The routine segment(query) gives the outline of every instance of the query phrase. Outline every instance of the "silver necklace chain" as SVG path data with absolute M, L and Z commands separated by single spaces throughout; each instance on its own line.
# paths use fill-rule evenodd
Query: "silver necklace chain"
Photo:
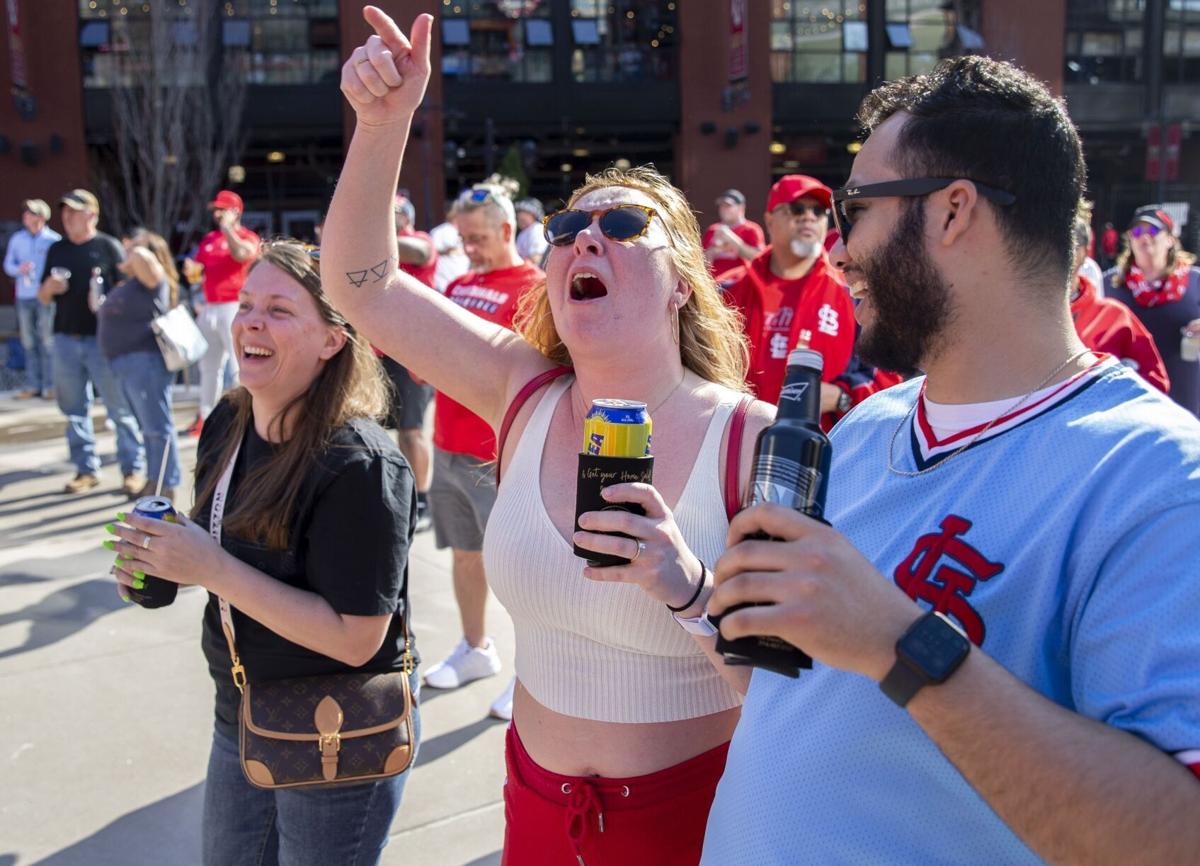
M 890 439 L 887 455 L 887 469 L 894 474 L 905 477 L 916 477 L 926 474 L 943 466 L 962 453 L 977 442 L 1002 418 L 1016 411 L 1023 406 L 1036 394 L 1049 384 L 1056 376 L 1073 363 L 1090 353 L 1091 349 L 1086 349 L 1071 356 L 1056 368 L 1041 382 L 1019 400 L 991 420 L 971 439 L 937 463 L 915 471 L 909 471 L 896 468 L 892 459 L 897 438 L 901 430 L 905 428 L 915 414 L 921 395 L 919 391 L 912 406 L 896 427 Z

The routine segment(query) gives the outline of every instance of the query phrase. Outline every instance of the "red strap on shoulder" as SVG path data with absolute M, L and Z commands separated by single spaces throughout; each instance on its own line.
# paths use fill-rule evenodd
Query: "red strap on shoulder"
M 572 367 L 562 366 L 543 372 L 524 384 L 508 407 L 500 428 L 497 441 L 496 480 L 498 487 L 500 480 L 500 463 L 508 433 L 518 413 L 529 397 L 545 384 L 573 371 Z
M 727 443 L 727 449 L 725 469 L 724 501 L 728 519 L 732 520 L 740 508 L 740 470 L 741 444 L 748 411 L 754 399 L 746 395 L 740 400 L 732 415 Z

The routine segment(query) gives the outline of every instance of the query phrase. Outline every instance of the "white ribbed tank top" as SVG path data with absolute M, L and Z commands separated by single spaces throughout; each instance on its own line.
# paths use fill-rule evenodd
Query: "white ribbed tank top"
M 699 717 L 739 706 L 742 697 L 724 682 L 695 641 L 675 623 L 668 609 L 633 584 L 592 582 L 583 576 L 584 560 L 576 557 L 547 514 L 540 494 L 540 463 L 554 410 L 574 377 L 566 377 L 550 386 L 534 410 L 506 471 L 484 535 L 483 552 L 489 584 L 513 619 L 516 639 L 516 672 L 526 690 L 541 704 L 560 714 L 592 720 L 628 723 L 666 722 Z M 723 430 L 738 398 L 718 404 L 674 515 L 682 536 L 694 554 L 711 567 L 724 550 L 727 524 L 719 475 L 719 453 Z

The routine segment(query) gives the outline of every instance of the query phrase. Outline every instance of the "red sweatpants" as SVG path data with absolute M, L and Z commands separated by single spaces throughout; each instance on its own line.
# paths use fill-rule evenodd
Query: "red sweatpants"
M 707 817 L 726 761 L 727 743 L 681 763 L 652 774 L 630 778 L 574 777 L 552 773 L 538 766 L 526 752 L 514 725 L 510 725 L 506 739 L 507 780 L 504 791 L 506 827 L 502 866 L 695 866 L 699 862 Z

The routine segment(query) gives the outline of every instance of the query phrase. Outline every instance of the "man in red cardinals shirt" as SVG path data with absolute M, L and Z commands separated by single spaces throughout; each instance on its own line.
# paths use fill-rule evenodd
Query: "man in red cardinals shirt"
M 483 533 L 496 495 L 495 473 L 496 441 L 492 426 L 444 394 L 436 394 L 434 434 L 434 474 L 429 496 L 437 547 L 451 547 L 453 580 L 464 636 L 448 657 L 425 672 L 425 684 L 447 690 L 500 671 L 500 660 L 491 638 L 485 634 L 485 610 L 488 592 L 482 556 Z M 447 285 L 446 297 L 487 320 L 511 328 L 520 297 L 546 280 L 543 271 L 521 259 L 515 243 L 517 223 L 513 202 L 499 187 L 479 184 L 459 196 L 456 224 L 472 269 Z M 492 716 L 511 719 L 512 682 L 491 707 Z
M 837 410 L 845 392 L 830 384 L 845 372 L 854 348 L 856 326 L 853 315 L 853 303 L 839 274 L 829 263 L 823 244 L 829 229 L 830 188 L 806 175 L 787 175 L 772 186 L 764 219 L 771 244 L 745 266 L 724 274 L 722 284 L 727 302 L 742 313 L 750 348 L 750 364 L 747 380 L 760 400 L 776 403 L 785 377 L 787 354 L 799 344 L 821 352 L 824 359 L 822 409 L 827 412 Z
M 716 200 L 719 221 L 709 226 L 703 234 L 702 243 L 712 274 L 719 278 L 723 273 L 743 265 L 757 255 L 764 245 L 765 237 L 761 226 L 745 217 L 746 204 L 745 195 L 735 188 L 724 191 Z
M 1076 284 L 1072 287 L 1071 312 L 1078 336 L 1089 349 L 1110 354 L 1136 371 L 1151 384 L 1165 393 L 1169 393 L 1170 387 L 1168 372 L 1152 336 L 1127 306 L 1116 300 L 1102 296 L 1097 285 L 1092 284 L 1080 267 L 1087 254 L 1089 227 L 1084 218 L 1077 218 L 1074 229 L 1076 247 L 1074 269 Z

